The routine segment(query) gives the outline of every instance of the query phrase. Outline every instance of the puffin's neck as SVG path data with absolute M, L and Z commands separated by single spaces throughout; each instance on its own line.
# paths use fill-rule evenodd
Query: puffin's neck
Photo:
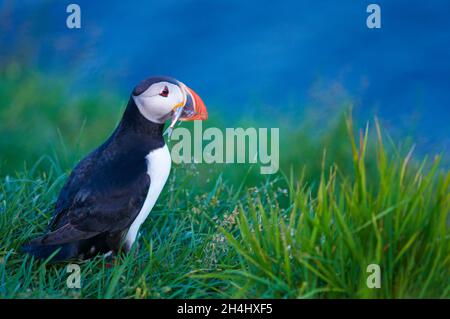
M 129 138 L 134 139 L 138 138 L 141 142 L 146 141 L 156 146 L 158 145 L 163 146 L 164 144 L 163 134 L 164 124 L 156 123 L 145 118 L 140 112 L 132 97 L 131 96 L 124 113 L 122 119 L 113 136 L 115 139 L 122 138 Z

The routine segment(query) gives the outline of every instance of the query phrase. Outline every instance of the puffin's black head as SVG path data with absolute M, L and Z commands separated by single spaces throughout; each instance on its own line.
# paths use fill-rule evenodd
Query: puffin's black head
M 132 93 L 132 97 L 136 104 L 141 114 L 147 119 L 156 123 L 165 123 L 172 115 L 172 125 L 178 120 L 186 121 L 197 120 L 206 120 L 208 116 L 206 108 L 202 100 L 194 91 L 178 80 L 168 77 L 152 77 L 143 81 L 136 86 Z

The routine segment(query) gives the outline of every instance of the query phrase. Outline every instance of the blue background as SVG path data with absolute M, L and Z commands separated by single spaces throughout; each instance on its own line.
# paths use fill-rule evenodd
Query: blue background
M 358 1 L 354 0 L 328 1 L 165 1 L 0 1 L 2 15 L 0 19 L 0 54 L 5 56 L 20 49 L 20 58 L 28 59 L 31 66 L 49 73 L 70 75 L 73 80 L 73 94 L 109 88 L 122 96 L 127 96 L 136 83 L 150 75 L 166 74 L 178 78 L 199 92 L 209 106 L 226 109 L 236 118 L 248 115 L 270 119 L 273 113 L 283 114 L 295 120 L 307 106 L 312 107 L 324 116 L 332 116 L 350 102 L 355 106 L 355 111 L 360 119 L 369 120 L 375 114 L 381 117 L 386 126 L 405 135 L 413 136 L 422 148 L 443 152 L 450 146 L 450 34 L 449 1 Z M 66 26 L 66 6 L 72 2 L 80 4 L 82 12 L 82 29 L 70 31 Z M 373 30 L 366 28 L 366 7 L 371 2 L 379 3 L 382 11 L 382 29 Z

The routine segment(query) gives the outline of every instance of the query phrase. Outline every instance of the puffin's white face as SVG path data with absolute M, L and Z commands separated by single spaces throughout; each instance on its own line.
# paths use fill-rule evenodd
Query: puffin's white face
M 151 77 L 138 84 L 133 91 L 132 97 L 140 113 L 147 119 L 153 122 L 162 124 L 171 117 L 171 123 L 166 132 L 170 136 L 175 124 L 179 121 L 206 120 L 208 117 L 207 109 L 202 100 L 194 91 L 178 80 L 168 77 Z
M 182 84 L 179 85 L 165 81 L 160 81 L 149 85 L 148 88 L 140 92 L 136 89 L 135 91 L 137 95 L 133 94 L 133 98 L 142 115 L 149 120 L 156 123 L 164 123 L 171 115 L 173 110 L 177 108 L 185 105 L 187 97 Z

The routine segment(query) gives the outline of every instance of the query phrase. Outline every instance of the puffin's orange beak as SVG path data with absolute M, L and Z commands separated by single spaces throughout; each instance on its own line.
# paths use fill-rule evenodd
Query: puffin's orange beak
M 187 99 L 180 119 L 182 121 L 205 120 L 208 118 L 208 115 L 206 107 L 204 103 L 197 93 L 185 85 Z

